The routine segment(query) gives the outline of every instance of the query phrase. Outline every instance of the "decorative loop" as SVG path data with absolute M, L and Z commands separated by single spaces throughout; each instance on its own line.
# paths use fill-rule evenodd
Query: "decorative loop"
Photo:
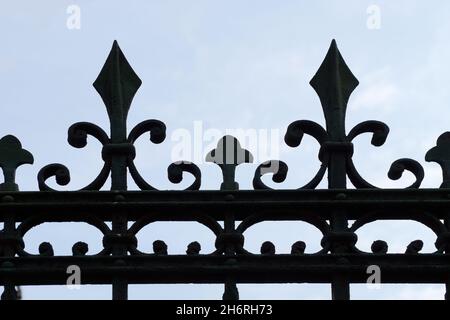
M 272 181 L 279 183 L 283 182 L 286 178 L 288 170 L 287 164 L 282 161 L 276 160 L 271 160 L 263 163 L 258 166 L 255 172 L 253 183 L 253 187 L 256 189 L 272 189 L 263 183 L 261 179 L 262 176 L 269 173 L 273 173 Z
M 67 167 L 61 164 L 51 164 L 44 167 L 39 171 L 38 176 L 38 183 L 40 191 L 55 191 L 44 182 L 51 177 L 54 176 L 58 185 L 67 185 L 70 181 L 70 173 Z
M 405 189 L 412 189 L 419 188 L 422 181 L 424 177 L 424 171 L 422 166 L 415 160 L 406 158 L 402 158 L 397 160 L 393 162 L 390 168 L 388 173 L 388 177 L 393 180 L 398 180 L 402 175 L 405 170 L 410 171 L 415 177 L 415 181 L 409 186 Z M 347 173 L 349 178 L 352 183 L 356 188 L 369 189 L 380 189 L 373 185 L 368 182 L 363 178 L 361 176 L 356 169 L 352 160 L 347 158 Z
M 290 124 L 287 129 L 284 139 L 287 145 L 291 147 L 295 147 L 299 146 L 305 133 L 311 136 L 317 140 L 321 144 L 326 141 L 328 136 L 327 133 L 323 127 L 315 122 L 307 120 L 299 120 Z
M 128 136 L 128 142 L 133 143 L 142 135 L 147 132 L 150 134 L 150 141 L 156 144 L 162 143 L 166 137 L 166 127 L 164 123 L 158 120 L 152 119 L 141 122 L 136 125 L 130 132 Z
M 184 161 L 180 161 L 171 164 L 168 168 L 167 173 L 168 171 L 168 176 L 169 180 L 173 183 L 180 183 L 183 178 L 183 172 L 188 172 L 193 175 L 195 179 L 193 183 L 187 188 L 184 190 L 198 190 L 201 185 L 201 173 L 199 168 L 194 164 L 190 162 Z
M 418 188 L 422 182 L 424 177 L 424 171 L 422 166 L 416 160 L 406 158 L 402 158 L 393 162 L 390 168 L 388 173 L 388 177 L 393 180 L 397 180 L 401 178 L 402 175 L 405 170 L 410 171 L 416 178 L 415 182 L 406 188 L 409 189 Z
M 380 146 L 384 144 L 386 140 L 389 133 L 389 127 L 384 123 L 379 121 L 369 120 L 370 121 L 365 121 L 355 126 L 349 133 L 347 137 L 350 142 L 356 137 L 361 134 L 369 132 L 373 133 L 371 141 L 371 144 L 375 146 Z
M 104 145 L 110 143 L 109 138 L 107 134 L 101 128 L 94 124 L 87 122 L 79 122 L 70 126 L 68 130 L 68 143 L 72 146 L 76 148 L 84 148 L 87 144 L 87 139 L 88 135 L 95 137 L 100 143 Z

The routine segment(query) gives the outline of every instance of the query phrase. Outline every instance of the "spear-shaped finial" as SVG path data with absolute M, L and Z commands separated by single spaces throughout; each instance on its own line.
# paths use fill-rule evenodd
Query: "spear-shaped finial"
M 131 67 L 120 48 L 116 40 L 114 42 L 112 48 L 106 61 L 99 75 L 93 84 L 94 87 L 102 98 L 107 110 L 111 123 L 111 139 L 113 143 L 121 143 L 126 137 L 126 120 L 129 109 L 134 96 L 142 83 L 140 79 Z
M 342 140 L 345 136 L 345 116 L 347 103 L 352 92 L 357 87 L 359 83 L 346 64 L 337 47 L 336 41 L 333 39 L 329 49 L 325 58 L 314 77 L 311 79 L 310 84 L 314 89 L 320 98 L 326 121 L 328 133 L 333 140 Z

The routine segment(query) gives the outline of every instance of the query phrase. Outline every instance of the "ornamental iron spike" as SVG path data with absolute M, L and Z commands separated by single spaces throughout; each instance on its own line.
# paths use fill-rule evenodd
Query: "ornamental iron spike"
M 106 107 L 111 123 L 111 140 L 114 142 L 122 142 L 126 134 L 126 120 L 131 103 L 142 82 L 128 62 L 120 48 L 117 41 L 114 41 L 112 48 L 103 67 L 93 85 L 101 97 Z
M 346 64 L 337 47 L 336 41 L 333 39 L 325 58 L 314 77 L 311 79 L 310 84 L 319 96 L 325 116 L 327 128 L 331 138 L 338 139 L 344 139 L 345 135 L 345 115 L 348 101 L 351 94 L 359 83 Z

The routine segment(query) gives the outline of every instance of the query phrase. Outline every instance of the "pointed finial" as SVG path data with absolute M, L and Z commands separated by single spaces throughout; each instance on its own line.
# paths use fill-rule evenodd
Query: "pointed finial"
M 223 182 L 221 185 L 221 190 L 238 190 L 239 186 L 235 179 L 235 173 L 236 167 L 240 164 L 253 162 L 253 155 L 247 150 L 242 148 L 239 142 L 234 136 L 226 135 L 219 140 L 216 148 L 208 153 L 206 157 L 206 161 L 215 163 L 221 168 L 223 176 Z
M 107 110 L 111 123 L 111 138 L 113 141 L 122 139 L 126 134 L 126 120 L 129 108 L 134 97 L 142 82 L 128 62 L 116 41 L 114 41 L 112 48 L 100 73 L 93 84 L 94 87 L 102 98 Z
M 325 58 L 314 77 L 311 79 L 310 84 L 315 90 L 319 97 L 323 108 L 328 130 L 331 137 L 339 140 L 345 138 L 345 116 L 347 104 L 350 96 L 359 83 L 346 64 L 337 47 L 336 41 L 333 39 Z
M 16 169 L 20 166 L 24 164 L 33 164 L 34 160 L 32 154 L 28 151 L 22 148 L 20 141 L 15 137 L 11 135 L 7 135 L 0 139 L 0 167 L 2 168 L 4 176 L 4 183 L 0 184 L 0 190 L 5 191 L 17 191 L 18 187 L 15 181 L 15 177 Z

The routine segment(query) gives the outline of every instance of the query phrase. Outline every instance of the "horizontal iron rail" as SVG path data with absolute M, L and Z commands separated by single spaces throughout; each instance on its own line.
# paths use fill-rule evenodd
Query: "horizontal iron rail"
M 425 212 L 432 214 L 439 219 L 450 218 L 450 189 L 414 189 L 340 190 L 269 190 L 215 191 L 117 191 L 21 192 L 0 192 L 0 221 L 4 221 L 6 215 L 14 214 L 17 222 L 33 217 L 39 217 L 49 222 L 78 221 L 94 216 L 105 221 L 110 221 L 114 213 L 126 213 L 128 220 L 135 220 L 153 214 L 158 221 L 196 221 L 200 214 L 206 214 L 215 219 L 221 221 L 225 218 L 227 212 L 233 212 L 238 221 L 255 214 L 268 215 L 271 220 L 288 220 L 318 214 L 322 218 L 330 219 L 333 209 L 344 209 L 349 220 L 361 218 L 369 212 L 374 212 L 379 209 L 383 219 L 411 219 L 411 214 Z
M 114 277 L 119 276 L 130 284 L 157 283 L 223 283 L 230 275 L 239 283 L 330 283 L 335 275 L 344 275 L 350 283 L 365 283 L 368 277 L 367 268 L 371 265 L 380 266 L 382 283 L 444 283 L 448 280 L 450 272 L 450 255 L 422 254 L 418 255 L 390 254 L 383 255 L 363 254 L 354 255 L 348 254 L 308 255 L 296 256 L 280 254 L 272 256 L 258 255 L 229 257 L 225 256 L 189 256 L 183 255 L 161 256 L 150 255 L 146 256 L 100 257 L 93 256 L 75 257 L 36 257 L 0 258 L 0 285 L 10 280 L 18 285 L 66 285 L 68 265 L 78 265 L 81 269 L 82 284 L 111 284 Z

